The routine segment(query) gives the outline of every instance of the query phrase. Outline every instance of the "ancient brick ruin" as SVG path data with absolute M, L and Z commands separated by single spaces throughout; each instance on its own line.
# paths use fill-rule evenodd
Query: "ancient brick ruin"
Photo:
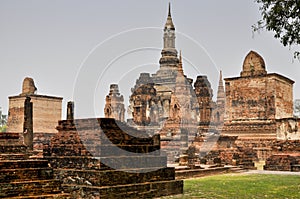
M 253 167 L 254 161 L 265 160 L 275 153 L 271 148 L 276 140 L 300 140 L 299 119 L 293 117 L 293 87 L 294 81 L 280 74 L 267 72 L 265 61 L 257 52 L 251 51 L 246 55 L 242 65 L 242 70 L 239 77 L 225 78 L 225 90 L 223 84 L 223 80 L 221 70 L 216 102 L 212 101 L 213 91 L 207 76 L 199 75 L 192 87 L 193 80 L 184 75 L 181 52 L 179 56 L 175 47 L 175 28 L 169 7 L 167 20 L 164 28 L 163 45 L 159 62 L 160 66 L 156 74 L 141 73 L 134 86 L 130 98 L 128 110 L 129 114 L 128 124 L 138 129 L 144 129 L 149 135 L 160 134 L 162 148 L 168 157 L 168 163 L 175 163 L 187 158 L 189 145 L 194 144 L 196 149 L 196 154 L 202 156 L 208 149 L 213 151 L 207 157 L 206 163 L 218 158 L 224 164 L 231 164 L 244 165 L 248 168 Z M 229 149 L 217 142 L 219 135 L 221 140 L 235 140 L 234 146 Z M 206 147 L 208 143 L 215 146 Z M 231 147 L 231 141 L 227 145 Z M 247 158 L 248 163 L 244 163 Z
M 225 78 L 225 86 L 226 96 L 225 103 L 224 125 L 222 127 L 220 136 L 216 144 L 207 154 L 202 151 L 201 161 L 213 163 L 215 160 L 219 160 L 222 164 L 239 165 L 245 168 L 254 168 L 254 162 L 260 160 L 266 161 L 265 169 L 270 170 L 297 170 L 299 163 L 299 140 L 300 136 L 299 127 L 299 119 L 293 117 L 293 81 L 281 75 L 274 73 L 267 73 L 264 60 L 257 52 L 250 51 L 244 60 L 241 75 L 241 77 Z M 204 142 L 200 141 L 196 143 L 202 148 L 209 143 L 213 144 L 216 140 L 210 141 L 209 139 Z M 288 150 L 286 146 L 291 146 Z
M 240 137 L 262 138 L 295 139 L 300 139 L 296 135 L 291 135 L 297 132 L 296 127 L 297 122 L 293 117 L 293 81 L 281 75 L 274 73 L 267 74 L 263 58 L 255 52 L 250 51 L 244 60 L 243 69 L 240 77 L 228 78 L 225 79 L 226 98 L 226 110 L 223 133 L 229 135 L 237 135 Z M 295 122 L 290 131 L 282 129 L 282 133 L 280 128 L 282 121 L 287 119 L 294 120 Z
M 27 146 L 20 142 L 19 137 L 19 133 L 0 133 L 0 198 L 8 198 L 12 199 L 17 198 L 56 198 L 58 199 L 69 198 L 69 194 L 63 193 L 61 185 L 61 181 L 57 180 L 54 175 L 53 168 L 49 167 L 47 160 L 28 158 L 32 154 L 27 150 Z
M 74 119 L 74 102 L 68 102 L 66 120 L 61 120 L 61 106 L 62 98 L 35 94 L 37 89 L 32 78 L 25 78 L 21 95 L 9 97 L 8 131 L 15 133 L 0 133 L 0 198 L 150 198 L 183 193 L 183 181 L 175 179 L 175 167 L 167 167 L 167 163 L 184 166 L 185 172 L 192 168 L 195 173 L 201 163 L 218 167 L 231 165 L 249 169 L 255 169 L 255 162 L 261 160 L 265 161 L 264 170 L 300 171 L 300 120 L 293 117 L 293 81 L 279 74 L 267 72 L 264 60 L 258 53 L 251 51 L 245 57 L 239 77 L 225 78 L 225 90 L 221 70 L 216 101 L 213 101 L 213 92 L 208 76 L 198 75 L 195 82 L 184 74 L 182 55 L 177 53 L 175 46 L 175 30 L 170 8 L 164 30 L 164 44 L 159 62 L 160 66 L 156 74 L 141 73 L 132 89 L 128 110 L 130 116 L 126 124 L 124 101 L 117 84 L 111 84 L 104 110 L 106 118 Z
M 118 85 L 116 84 L 111 84 L 110 87 L 109 95 L 106 96 L 106 102 L 104 110 L 105 116 L 107 118 L 113 118 L 119 121 L 123 122 L 125 118 L 124 119 L 125 115 L 124 100 L 124 99 L 122 95 L 120 95 Z
M 183 193 L 183 182 L 180 180 L 175 180 L 175 169 L 167 166 L 167 157 L 160 154 L 160 136 L 156 135 L 152 137 L 145 137 L 139 138 L 142 132 L 134 129 L 121 122 L 117 122 L 113 119 L 105 118 L 99 119 L 91 119 L 69 120 L 60 121 L 57 128 L 59 132 L 51 138 L 51 142 L 45 151 L 44 155 L 54 169 L 55 174 L 63 183 L 62 185 L 65 191 L 70 193 L 75 196 L 80 196 L 83 198 L 93 197 L 108 198 L 151 198 L 165 195 L 178 194 Z
M 155 74 L 141 73 L 134 86 L 130 97 L 128 110 L 129 114 L 128 124 L 138 129 L 142 129 L 146 130 L 148 134 L 161 134 L 162 148 L 167 154 L 169 163 L 176 163 L 182 155 L 187 152 L 189 145 L 195 140 L 197 135 L 202 135 L 213 129 L 217 129 L 218 126 L 222 125 L 224 112 L 225 98 L 222 76 L 220 72 L 220 81 L 217 102 L 212 101 L 213 93 L 208 77 L 202 75 L 197 77 L 193 88 L 193 80 L 189 78 L 184 74 L 183 67 L 183 62 L 181 52 L 178 58 L 178 52 L 175 47 L 175 27 L 171 15 L 171 11 L 169 6 L 168 16 L 164 27 L 163 44 L 163 48 L 161 52 L 161 57 L 159 61 L 160 66 L 158 70 Z
M 29 132 L 24 129 L 24 111 L 26 111 L 26 108 L 24 104 L 28 96 L 31 100 L 30 101 L 32 104 L 32 110 L 33 138 L 33 147 L 37 154 L 38 155 L 42 154 L 43 144 L 45 144 L 49 141 L 51 136 L 52 136 L 57 132 L 55 128 L 57 125 L 57 121 L 61 119 L 62 105 L 62 97 L 57 97 L 37 94 L 37 89 L 32 78 L 26 77 L 23 82 L 22 93 L 18 95 L 9 97 L 9 104 L 8 117 L 7 132 L 15 132 L 20 134 L 20 138 L 23 138 L 23 134 Z
M 273 154 L 266 159 L 266 163 L 264 167 L 265 170 L 270 170 L 291 171 L 300 171 L 300 140 L 278 140 L 273 143 L 271 149 L 272 153 Z
M 128 126 L 124 123 L 109 118 L 95 119 L 82 119 L 74 120 L 74 102 L 68 102 L 67 115 L 67 120 L 59 121 L 57 128 L 58 132 L 43 145 L 44 150 L 43 157 L 34 156 L 32 147 L 33 141 L 32 136 L 28 139 L 28 135 L 32 130 L 32 103 L 27 96 L 25 104 L 25 119 L 24 126 L 27 130 L 26 134 L 20 134 L 25 137 L 21 140 L 18 133 L 0 133 L 0 198 L 111 198 L 150 198 L 183 193 L 183 180 L 175 180 L 175 167 L 167 167 L 167 157 L 160 153 L 160 135 L 149 137 L 143 132 Z
M 243 61 L 243 69 L 240 77 L 228 78 L 225 79 L 226 100 L 224 124 L 222 132 L 223 135 L 238 136 L 238 140 L 236 142 L 237 146 L 254 150 L 258 159 L 265 160 L 276 153 L 273 147 L 277 140 L 282 140 L 288 143 L 292 140 L 299 140 L 300 136 L 299 127 L 299 119 L 293 117 L 293 81 L 281 75 L 274 73 L 267 73 L 264 60 L 257 52 L 250 51 Z M 299 149 L 294 151 L 288 153 L 299 153 Z

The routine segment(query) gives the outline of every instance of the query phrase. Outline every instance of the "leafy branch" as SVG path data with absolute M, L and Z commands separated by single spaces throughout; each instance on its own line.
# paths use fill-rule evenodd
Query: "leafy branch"
M 253 32 L 258 32 L 261 30 L 265 30 L 274 32 L 274 38 L 279 39 L 283 46 L 290 46 L 288 47 L 297 46 L 300 44 L 300 0 L 254 0 L 261 5 L 259 9 L 260 9 L 262 17 L 256 24 L 252 25 Z M 296 51 L 294 53 L 294 58 L 300 60 L 300 52 Z

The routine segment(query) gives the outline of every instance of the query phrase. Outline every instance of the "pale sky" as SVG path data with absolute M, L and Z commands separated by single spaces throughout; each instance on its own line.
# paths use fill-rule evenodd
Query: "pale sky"
M 160 52 L 162 48 L 163 29 L 167 16 L 168 1 L 162 0 L 155 0 L 151 1 L 139 0 L 106 1 L 101 0 L 0 0 L 0 54 L 1 82 L 0 105 L 6 114 L 8 107 L 8 96 L 20 94 L 23 79 L 28 76 L 33 78 L 39 94 L 63 97 L 63 118 L 65 118 L 66 101 L 75 100 L 75 110 L 77 118 L 91 117 L 103 117 L 103 110 L 106 96 L 109 90 L 109 83 L 119 83 L 120 91 L 124 96 L 126 105 L 128 102 L 128 96 L 140 72 L 155 73 L 159 67 Z M 213 0 L 208 1 L 194 0 L 178 1 L 173 0 L 172 5 L 172 15 L 176 30 L 176 50 L 182 50 L 184 70 L 188 77 L 195 79 L 197 75 L 207 75 L 216 96 L 216 92 L 219 75 L 219 69 L 223 71 L 223 78 L 239 76 L 245 56 L 251 50 L 258 52 L 265 60 L 267 71 L 279 73 L 295 81 L 294 88 L 294 98 L 300 98 L 300 62 L 293 59 L 293 51 L 300 48 L 290 49 L 282 46 L 280 42 L 273 38 L 273 33 L 267 32 L 257 33 L 253 35 L 251 27 L 260 17 L 258 6 L 253 0 L 229 0 L 225 1 Z

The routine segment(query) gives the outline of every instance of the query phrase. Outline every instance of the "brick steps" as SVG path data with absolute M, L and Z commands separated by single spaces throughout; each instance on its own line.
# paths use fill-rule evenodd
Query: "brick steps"
M 122 156 L 124 155 L 128 156 L 128 154 L 133 153 L 141 154 L 142 153 L 150 153 L 153 155 L 160 155 L 160 146 L 158 145 L 154 146 L 149 144 L 139 145 L 135 145 L 115 144 L 102 144 L 96 143 L 98 144 L 92 144 L 84 143 L 84 147 L 85 147 L 87 151 L 91 151 L 93 156 L 99 156 L 103 157 L 108 156 Z M 70 155 L 74 155 L 71 152 L 73 149 L 74 144 L 64 144 L 65 148 L 63 149 L 62 149 L 58 146 L 51 149 L 56 152 L 57 152 L 57 155 L 66 155 L 66 151 L 70 151 Z
M 58 176 L 62 183 L 63 190 L 69 193 L 73 196 L 82 196 L 85 198 L 135 198 L 151 198 L 166 195 L 181 194 L 183 191 L 183 180 L 175 180 L 175 168 L 167 168 L 167 157 L 160 154 L 160 135 L 149 136 L 146 132 L 133 129 L 110 118 L 90 118 L 92 119 L 61 120 L 57 128 L 58 133 L 52 137 L 48 147 L 44 152 L 44 157 L 49 160 L 50 164 L 54 169 L 55 176 Z
M 28 158 L 28 155 L 27 155 L 23 153 L 16 154 L 12 153 L 4 153 L 0 154 L 0 160 L 24 160 Z
M 122 198 L 127 199 L 136 198 L 140 199 L 141 198 L 153 198 L 153 195 L 154 197 L 156 191 L 154 190 L 150 190 L 148 191 L 141 192 L 139 191 L 135 191 L 123 193 L 117 194 L 119 193 L 115 193 L 107 195 L 102 195 L 99 197 L 106 199 L 104 198 L 111 199 L 115 199 Z
M 69 165 L 64 168 L 75 168 L 82 169 L 82 164 L 87 165 L 97 165 L 97 168 L 88 168 L 91 169 L 106 170 L 110 167 L 114 169 L 129 169 L 158 168 L 156 167 L 162 168 L 166 166 L 167 162 L 167 156 L 149 155 L 145 154 L 145 155 L 140 154 L 138 155 L 132 154 L 132 156 L 109 156 L 97 158 L 89 157 L 85 157 L 83 158 L 79 156 L 61 156 L 51 157 L 45 156 L 49 160 L 52 167 L 56 168 L 60 165 Z M 1 163 L 0 166 L 1 169 Z M 69 166 L 72 165 L 72 167 Z
M 52 179 L 53 177 L 53 169 L 51 168 L 24 168 L 22 169 L 2 169 L 0 175 L 0 181 L 1 183 L 10 182 L 18 182 L 35 180 L 44 179 Z
M 296 169 L 297 171 L 297 167 L 294 168 L 294 165 L 299 165 L 300 163 L 300 154 L 298 153 L 291 153 L 289 154 L 275 154 L 269 157 L 266 161 L 266 162 L 264 166 L 264 170 L 284 171 L 291 171 L 294 169 Z
M 37 180 L 21 182 L 0 183 L 1 190 L 0 197 L 21 196 L 48 194 L 56 194 L 61 193 L 60 186 L 60 182 L 59 180 L 55 180 L 51 179 L 53 180 Z
M 28 159 L 26 160 L 4 160 L 0 161 L 0 169 L 8 169 L 25 168 L 37 168 L 48 167 L 48 161 L 46 160 L 34 160 Z
M 141 183 L 126 185 L 106 186 L 98 187 L 96 186 L 78 185 L 62 184 L 63 187 L 67 189 L 80 188 L 87 192 L 95 192 L 99 194 L 101 199 L 124 198 L 151 198 L 160 196 L 171 195 L 181 194 L 183 192 L 182 187 L 183 189 L 183 181 L 179 180 L 172 180 L 170 181 L 165 181 L 151 182 Z
M 246 171 L 247 171 L 247 169 L 239 167 L 234 167 L 229 169 L 231 170 L 229 171 L 236 173 L 242 173 Z
M 55 171 L 56 175 L 61 177 L 61 180 L 66 184 L 80 184 L 84 185 L 88 182 L 94 186 L 108 186 L 121 185 L 133 183 L 141 183 L 150 182 L 163 181 L 174 180 L 175 178 L 174 168 L 157 168 L 152 170 L 146 169 L 142 169 L 130 170 L 130 172 L 126 171 L 112 170 L 99 171 L 91 170 L 87 171 L 70 169 L 58 170 Z
M 15 143 L 20 141 L 19 140 L 13 139 L 5 139 L 1 138 L 3 139 L 0 138 L 0 145 L 6 145 L 13 144 L 17 144 Z
M 21 199 L 46 198 L 54 198 L 59 199 L 68 198 L 69 195 L 62 193 L 61 188 L 61 181 L 53 179 L 53 169 L 48 166 L 48 161 L 39 159 L 29 159 L 30 154 L 27 150 L 27 147 L 19 142 L 18 134 L 14 133 L 0 134 L 0 198 Z
M 100 161 L 104 164 L 115 169 L 128 169 L 141 168 L 164 167 L 167 163 L 167 157 L 165 156 L 160 156 L 148 155 L 144 154 L 146 155 L 134 156 L 116 156 L 102 157 L 101 156 Z
M 21 144 L 3 144 L 5 145 L 0 145 L 0 153 L 26 153 L 27 149 L 27 147 L 25 145 Z
M 13 141 L 15 142 L 19 140 L 19 133 L 7 132 L 2 132 L 0 135 L 0 144 L 3 140 L 3 142 L 9 141 Z
M 70 195 L 66 193 L 61 193 L 57 194 L 44 194 L 33 196 L 23 196 L 9 197 L 9 199 L 65 199 L 70 198 Z
M 154 155 L 159 155 L 160 153 L 159 148 L 160 148 L 159 146 L 147 145 L 107 145 L 104 144 L 100 146 L 100 153 L 102 157 L 109 156 L 116 156 L 116 155 L 120 156 L 127 155 L 127 156 L 131 154 L 130 153 L 138 153 L 136 154 L 145 153 L 150 153 Z

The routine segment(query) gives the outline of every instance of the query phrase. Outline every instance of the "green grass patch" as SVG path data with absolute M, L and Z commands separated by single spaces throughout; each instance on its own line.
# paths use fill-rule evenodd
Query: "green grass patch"
M 278 175 L 256 174 L 226 174 L 193 179 L 189 179 L 184 181 L 184 194 L 182 195 L 163 197 L 161 198 L 181 198 L 188 199 L 192 198 L 219 199 L 257 199 L 266 198 L 295 199 L 300 199 L 300 175 Z

